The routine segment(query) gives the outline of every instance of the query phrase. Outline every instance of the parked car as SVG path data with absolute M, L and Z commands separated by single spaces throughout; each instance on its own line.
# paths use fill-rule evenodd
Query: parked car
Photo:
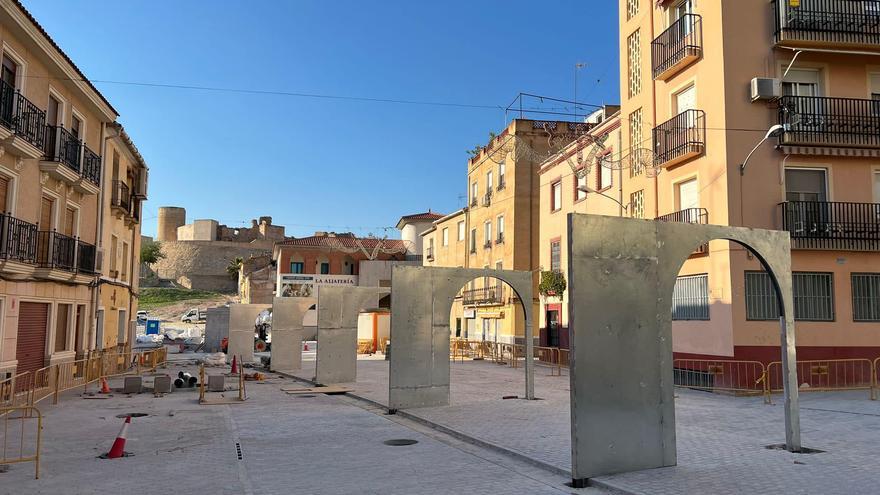
M 206 311 L 202 309 L 198 308 L 192 308 L 182 315 L 181 320 L 182 322 L 191 323 L 195 323 L 207 320 L 206 319 Z

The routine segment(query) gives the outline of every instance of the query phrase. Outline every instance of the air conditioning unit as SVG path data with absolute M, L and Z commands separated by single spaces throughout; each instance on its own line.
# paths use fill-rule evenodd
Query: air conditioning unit
M 138 173 L 134 195 L 142 199 L 147 198 L 148 174 L 147 169 L 142 169 Z
M 764 78 L 756 77 L 751 80 L 751 101 L 754 102 L 760 100 L 767 101 L 774 100 L 781 97 L 781 80 L 774 78 Z

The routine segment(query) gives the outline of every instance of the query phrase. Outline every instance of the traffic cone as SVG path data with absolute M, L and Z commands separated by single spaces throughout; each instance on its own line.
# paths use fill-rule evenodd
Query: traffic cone
M 231 374 L 237 374 L 238 370 L 237 355 L 233 355 L 233 358 L 231 366 Z
M 100 393 L 104 394 L 108 394 L 112 392 L 105 377 L 101 377 L 101 388 Z
M 106 458 L 111 459 L 119 458 L 125 456 L 124 448 L 126 441 L 127 431 L 128 427 L 131 422 L 131 416 L 127 416 L 120 432 L 116 438 L 110 450 L 106 455 Z

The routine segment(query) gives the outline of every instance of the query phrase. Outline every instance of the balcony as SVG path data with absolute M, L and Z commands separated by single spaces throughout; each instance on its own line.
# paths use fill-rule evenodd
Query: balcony
M 97 248 L 93 245 L 82 241 L 78 241 L 77 250 L 77 264 L 76 268 L 77 272 L 89 275 L 94 275 L 97 273 L 96 268 Z
M 653 129 L 653 135 L 657 164 L 663 167 L 671 167 L 700 155 L 705 151 L 705 112 L 691 109 L 683 112 Z
M 495 244 L 503 244 L 504 242 L 504 235 L 503 233 L 499 233 L 496 238 Z
M 475 197 L 471 199 L 470 207 L 474 208 L 475 207 L 478 205 L 478 199 Z
M 702 21 L 701 16 L 693 14 L 685 14 L 652 42 L 652 66 L 654 79 L 667 80 L 702 56 Z
M 482 206 L 487 207 L 491 205 L 492 194 L 490 188 L 490 192 L 488 192 L 483 196 L 482 201 Z
M 493 245 L 492 240 L 490 239 L 488 239 L 484 242 L 483 247 L 485 249 L 491 249 Z
M 796 96 L 784 96 L 779 101 L 779 122 L 787 129 L 780 137 L 780 145 L 790 148 L 783 150 L 788 153 L 823 155 L 836 155 L 840 153 L 840 148 L 859 150 L 856 154 L 867 156 L 877 156 L 880 148 L 880 101 L 864 99 Z
M 131 197 L 130 190 L 126 183 L 115 179 L 112 183 L 111 200 L 110 199 L 111 208 L 119 219 L 130 214 L 131 208 Z
M 797 7 L 787 0 L 773 0 L 771 4 L 774 11 L 776 45 L 792 48 L 821 48 L 854 49 L 880 52 L 880 0 L 802 0 Z
M 790 233 L 793 248 L 823 250 L 880 251 L 880 203 L 816 202 L 798 202 L 780 202 L 779 207 L 783 229 Z
M 96 153 L 83 144 L 82 171 L 81 178 L 76 186 L 80 189 L 94 189 L 94 192 L 89 192 L 89 194 L 97 194 L 100 188 L 101 166 L 101 157 Z
M 496 190 L 499 191 L 505 189 L 506 185 L 505 177 L 503 175 L 499 177 L 499 181 Z
M 462 299 L 463 305 L 470 306 L 497 306 L 506 304 L 504 296 L 505 291 L 503 285 L 492 286 L 462 291 Z
M 23 158 L 36 159 L 42 155 L 42 149 L 44 145 L 45 123 L 46 117 L 45 113 L 13 87 L 0 81 L 0 124 L 4 127 L 0 129 L 0 138 L 10 151 Z
M 25 276 L 33 272 L 33 266 L 36 262 L 37 226 L 6 214 L 0 214 L 0 273 Z
M 708 223 L 708 211 L 704 208 L 688 208 L 657 217 L 656 221 L 672 222 L 707 225 Z M 693 255 L 703 255 L 709 253 L 708 244 L 703 244 L 694 251 Z
M 66 272 L 76 272 L 76 248 L 77 240 L 72 237 L 64 235 L 54 231 L 38 231 L 37 236 L 37 256 L 36 261 L 39 268 L 49 270 L 60 270 Z
M 429 247 L 426 251 L 426 260 L 429 261 L 433 261 L 434 259 L 434 251 L 432 247 Z

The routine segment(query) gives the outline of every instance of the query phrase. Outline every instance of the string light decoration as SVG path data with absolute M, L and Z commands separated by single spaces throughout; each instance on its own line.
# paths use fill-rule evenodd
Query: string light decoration
M 322 239 L 322 245 L 329 249 L 350 254 L 361 252 L 369 260 L 375 260 L 379 254 L 406 254 L 407 250 L 407 241 L 395 240 L 391 243 L 387 237 L 381 238 L 372 237 L 364 238 L 342 236 L 327 236 Z M 374 245 L 370 248 L 365 244 L 365 240 Z

